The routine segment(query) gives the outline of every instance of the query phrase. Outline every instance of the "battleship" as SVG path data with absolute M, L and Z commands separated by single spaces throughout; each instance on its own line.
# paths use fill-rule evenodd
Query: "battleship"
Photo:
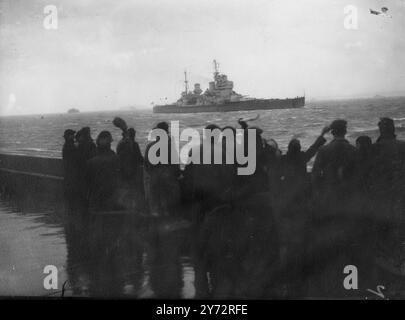
M 185 89 L 181 94 L 180 100 L 172 104 L 160 105 L 156 105 L 152 108 L 154 113 L 191 113 L 214 112 L 246 111 L 255 110 L 282 109 L 297 108 L 305 106 L 305 96 L 282 99 L 260 99 L 252 98 L 236 93 L 233 89 L 234 86 L 233 81 L 228 80 L 227 75 L 219 73 L 219 66 L 216 60 L 213 61 L 214 69 L 214 81 L 209 82 L 209 86 L 203 94 L 203 92 L 199 83 L 194 84 L 194 90 L 188 90 L 187 72 L 184 72 L 185 80 Z

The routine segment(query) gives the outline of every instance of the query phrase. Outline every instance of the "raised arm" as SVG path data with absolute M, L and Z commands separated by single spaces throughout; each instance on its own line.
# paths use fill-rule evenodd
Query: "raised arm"
M 326 139 L 324 137 L 325 134 L 330 131 L 330 127 L 328 126 L 327 126 L 322 129 L 320 136 L 318 136 L 314 143 L 309 147 L 307 151 L 304 152 L 305 156 L 305 161 L 308 162 L 313 158 L 320 148 L 321 147 L 326 143 Z

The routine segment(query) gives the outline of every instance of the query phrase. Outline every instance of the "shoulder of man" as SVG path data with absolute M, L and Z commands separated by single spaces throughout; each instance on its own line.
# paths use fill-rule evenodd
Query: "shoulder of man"
M 320 147 L 317 153 L 318 155 L 328 151 L 329 150 L 333 147 L 333 144 L 330 144 L 334 141 L 331 141 L 325 144 Z

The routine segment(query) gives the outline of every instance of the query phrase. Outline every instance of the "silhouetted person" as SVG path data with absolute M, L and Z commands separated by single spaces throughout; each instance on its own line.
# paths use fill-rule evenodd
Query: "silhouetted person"
M 70 160 L 74 155 L 75 149 L 76 151 L 75 140 L 75 131 L 71 129 L 68 129 L 64 131 L 63 139 L 64 137 L 65 142 L 63 146 L 62 152 L 62 156 L 63 160 Z
M 326 145 L 320 148 L 316 157 L 312 172 L 316 187 L 321 188 L 321 192 L 328 191 L 336 192 L 342 194 L 346 192 L 350 182 L 353 177 L 356 160 L 356 149 L 345 138 L 347 131 L 347 121 L 343 120 L 334 120 L 330 126 L 333 137 L 333 140 Z
M 80 200 L 81 204 L 85 209 L 88 205 L 88 187 L 87 182 L 85 178 L 87 174 L 87 161 L 96 155 L 96 146 L 91 136 L 89 127 L 84 127 L 76 133 L 75 138 L 77 142 L 77 156 L 78 174 L 79 180 L 77 184 L 78 193 L 80 194 Z
M 372 145 L 372 141 L 370 137 L 368 136 L 359 136 L 356 140 L 356 147 L 360 156 L 365 159 L 371 157 Z
M 216 125 L 210 124 L 205 127 L 203 139 L 199 146 L 195 147 L 188 155 L 194 157 L 194 159 L 199 159 L 199 163 L 191 163 L 186 166 L 185 173 L 185 178 L 191 190 L 193 205 L 193 219 L 197 224 L 201 223 L 206 212 L 218 206 L 231 201 L 234 196 L 235 187 L 236 167 L 235 161 L 226 165 L 226 157 L 230 158 L 235 157 L 235 152 L 236 148 L 232 149 L 231 143 L 235 148 L 235 129 L 231 127 L 226 127 L 222 130 Z M 210 152 L 210 157 L 208 163 L 204 163 L 204 156 L 207 157 L 206 152 Z M 221 158 L 216 159 L 215 154 L 222 154 Z M 224 135 L 221 141 L 221 134 L 227 135 L 226 139 Z M 193 151 L 198 154 L 192 154 Z
M 247 122 L 242 119 L 244 118 L 240 118 L 238 119 L 238 123 L 244 131 L 245 130 L 249 127 L 248 126 Z
M 276 213 L 278 209 L 274 207 L 279 205 L 280 200 L 279 194 L 280 196 L 280 185 L 281 163 L 281 159 L 282 153 L 278 146 L 277 142 L 273 139 L 270 139 L 264 143 L 264 156 L 266 164 L 266 169 L 269 183 L 268 184 L 269 190 L 271 197 L 271 201 Z
M 120 209 L 122 208 L 118 203 L 119 196 L 120 168 L 120 162 L 118 157 L 111 148 L 112 137 L 110 132 L 106 131 L 102 131 L 97 138 L 97 149 L 96 156 L 91 159 L 87 162 L 89 194 L 90 209 L 106 211 Z
M 75 142 L 75 131 L 70 129 L 66 129 L 64 133 L 65 142 L 63 146 L 62 152 L 62 156 L 64 168 L 64 190 L 66 199 L 70 208 L 72 208 L 77 200 L 77 196 L 78 172 L 77 149 Z
M 238 196 L 248 197 L 256 193 L 265 192 L 269 190 L 269 180 L 268 173 L 270 157 L 270 151 L 265 140 L 262 137 L 263 129 L 256 127 L 247 127 L 246 123 L 242 121 L 238 121 L 244 129 L 243 136 L 243 144 L 245 157 L 248 155 L 248 146 L 254 142 L 249 140 L 249 130 L 254 131 L 255 137 L 255 142 L 254 149 L 256 165 L 255 166 L 255 171 L 249 175 L 240 175 L 237 177 L 238 183 Z M 240 164 L 238 167 L 242 167 Z
M 311 284 L 319 290 L 316 294 L 326 297 L 340 295 L 345 293 L 341 285 L 337 286 L 342 270 L 346 265 L 360 263 L 362 247 L 359 243 L 360 235 L 365 226 L 359 214 L 358 207 L 354 206 L 356 187 L 355 183 L 356 155 L 356 148 L 349 143 L 345 138 L 347 131 L 347 122 L 343 120 L 334 120 L 330 126 L 333 140 L 318 150 L 312 173 L 316 190 L 316 205 L 311 219 L 310 254 L 313 260 L 312 266 L 308 268 L 308 272 L 315 272 L 319 278 Z
M 169 125 L 165 122 L 159 122 L 155 128 L 163 130 L 167 136 L 167 144 L 163 143 L 161 144 L 161 148 L 154 154 L 150 153 L 151 148 L 155 146 L 160 141 L 160 137 L 157 137 L 156 141 L 149 143 L 146 148 L 145 153 L 145 164 L 144 168 L 145 176 L 145 191 L 150 210 L 153 216 L 169 216 L 173 214 L 175 207 L 180 203 L 180 184 L 179 186 L 180 169 L 179 164 L 175 162 L 172 156 L 172 151 L 171 138 L 169 132 Z M 162 157 L 166 158 L 168 163 L 152 163 L 151 160 L 154 157 Z M 173 152 L 178 156 L 178 151 L 176 150 Z
M 222 130 L 222 175 L 223 183 L 226 187 L 225 188 L 229 189 L 233 189 L 236 187 L 235 182 L 236 184 L 237 166 L 237 161 L 236 154 L 238 146 L 236 139 L 236 129 L 231 126 L 225 126 Z M 227 163 L 228 159 L 233 159 L 232 163 Z M 227 135 L 230 137 L 226 138 L 226 136 Z
M 307 165 L 309 161 L 313 158 L 318 151 L 320 147 L 326 143 L 326 139 L 324 137 L 325 134 L 330 131 L 330 127 L 325 127 L 322 131 L 320 136 L 316 140 L 306 151 L 302 151 L 300 141 L 297 139 L 293 139 L 289 142 L 287 154 L 283 155 L 281 159 L 283 168 L 284 181 L 300 179 L 306 179 L 307 171 Z
M 303 287 L 304 273 L 304 269 L 303 260 L 301 254 L 306 251 L 308 235 L 308 225 L 310 222 L 310 208 L 311 190 L 310 177 L 307 171 L 307 164 L 325 142 L 324 134 L 330 130 L 328 126 L 322 130 L 321 134 L 315 141 L 306 151 L 302 151 L 299 139 L 292 139 L 288 145 L 288 150 L 286 154 L 281 156 L 280 199 L 278 202 L 280 211 L 278 224 L 280 229 L 281 238 L 280 243 L 282 250 L 282 262 L 288 265 L 285 271 L 283 281 L 286 285 L 289 296 L 304 294 L 300 291 Z
M 380 135 L 373 146 L 373 150 L 375 158 L 374 169 L 373 167 L 374 190 L 377 196 L 386 197 L 390 198 L 400 191 L 402 184 L 400 180 L 404 170 L 405 156 L 405 142 L 396 139 L 394 121 L 389 118 L 382 118 L 378 124 Z
M 203 164 L 203 149 L 204 135 L 200 140 L 199 145 L 191 148 L 188 155 L 191 160 L 194 157 L 199 159 L 199 164 L 192 162 L 186 165 L 183 172 L 182 187 L 182 192 L 186 199 L 187 200 L 192 201 L 193 205 L 197 201 L 195 198 L 195 188 L 196 186 L 195 181 L 195 177 L 194 177 L 196 169 Z M 211 131 L 216 129 L 221 131 L 221 128 L 215 124 L 209 124 L 203 129 Z M 210 155 L 213 161 L 213 154 Z M 210 141 L 213 143 L 215 141 Z
M 371 174 L 371 191 L 373 202 L 373 206 L 376 222 L 377 233 L 378 237 L 376 241 L 384 251 L 393 252 L 401 252 L 400 245 L 401 241 L 404 241 L 404 234 L 405 182 L 405 142 L 401 141 L 396 138 L 394 122 L 391 118 L 382 118 L 378 124 L 380 135 L 373 146 L 374 162 Z
M 117 146 L 117 154 L 120 160 L 121 172 L 121 181 L 126 191 L 126 194 L 122 200 L 125 201 L 127 207 L 129 208 L 144 209 L 144 197 L 143 174 L 143 157 L 138 144 L 135 140 L 136 131 L 132 128 L 130 128 L 122 133 L 123 137 L 119 142 Z
M 84 163 L 88 160 L 95 156 L 96 152 L 96 145 L 93 140 L 90 133 L 90 128 L 88 127 L 83 127 L 83 128 L 79 130 L 76 134 L 75 138 L 78 144 L 78 147 L 79 161 L 83 161 Z
M 356 140 L 357 157 L 356 161 L 357 161 L 356 167 L 357 183 L 358 189 L 359 187 L 358 193 L 362 193 L 365 197 L 367 193 L 368 195 L 369 187 L 371 182 L 370 177 L 374 159 L 373 149 L 372 142 L 371 138 L 367 136 L 359 136 Z
M 330 127 L 325 127 L 322 131 L 320 136 L 316 140 L 306 151 L 302 151 L 300 141 L 297 139 L 292 139 L 288 145 L 288 150 L 286 154 L 281 156 L 281 181 L 284 199 L 287 205 L 288 204 L 295 199 L 295 201 L 304 201 L 303 197 L 309 196 L 308 192 L 310 189 L 307 167 L 308 162 L 313 158 L 318 151 L 320 147 L 326 143 L 325 134 L 330 131 Z
M 135 140 L 135 136 L 136 132 L 133 128 L 129 128 L 127 132 L 123 133 L 123 138 L 119 142 L 117 146 L 117 154 L 120 159 L 122 176 L 124 180 L 130 182 L 134 182 L 138 178 L 138 174 L 139 169 L 143 164 L 143 157 L 140 150 L 139 144 Z

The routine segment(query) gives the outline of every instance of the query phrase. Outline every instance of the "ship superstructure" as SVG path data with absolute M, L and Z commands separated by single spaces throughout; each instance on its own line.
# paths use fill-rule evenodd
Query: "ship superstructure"
M 188 85 L 187 72 L 184 73 L 185 79 L 184 81 L 185 85 L 185 91 L 182 92 L 181 97 L 176 103 L 177 105 L 182 106 L 193 106 L 219 104 L 223 104 L 229 102 L 234 102 L 241 101 L 244 97 L 241 95 L 236 93 L 233 89 L 234 86 L 233 81 L 228 80 L 227 75 L 219 73 L 219 65 L 216 60 L 213 61 L 214 69 L 214 81 L 209 82 L 209 87 L 203 92 L 199 83 L 195 83 L 192 91 L 188 90 Z

